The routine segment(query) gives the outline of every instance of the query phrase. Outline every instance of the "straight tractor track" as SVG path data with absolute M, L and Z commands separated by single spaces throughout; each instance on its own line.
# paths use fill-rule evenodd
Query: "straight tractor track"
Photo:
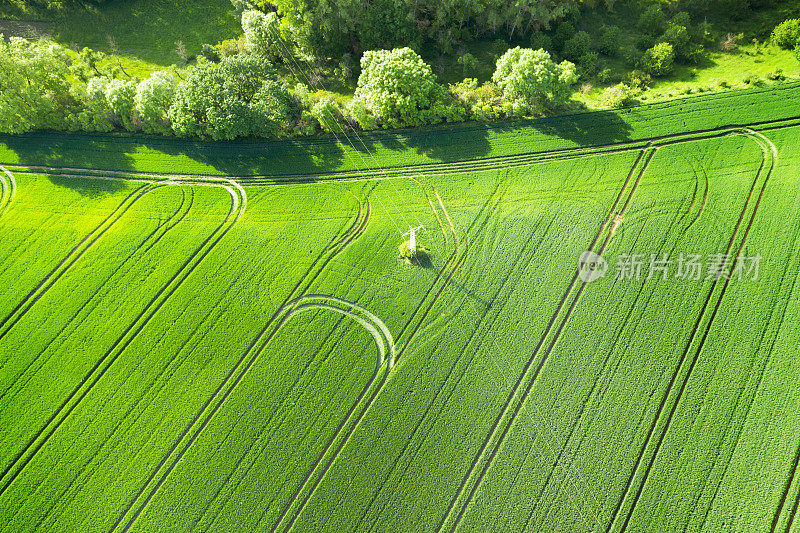
M 159 224 L 131 254 L 127 256 L 119 268 L 124 267 L 134 256 L 143 256 L 173 228 L 185 219 L 193 204 L 194 196 L 193 189 L 189 188 L 191 192 L 188 203 L 186 199 L 186 192 L 183 188 L 183 197 L 179 208 L 166 220 Z M 55 334 L 38 355 L 32 359 L 19 375 L 23 377 L 36 362 L 41 354 L 45 353 L 64 331 L 83 311 L 89 305 L 93 298 L 89 298 L 75 311 L 62 330 Z M 19 377 L 8 385 L 0 394 L 1 401 L 11 389 L 21 390 L 26 386 L 27 380 L 21 384 Z M 114 276 L 116 272 L 112 272 L 104 281 L 100 287 L 102 289 Z M 30 374 L 32 378 L 36 371 Z
M 285 313 L 288 307 L 303 297 L 308 289 L 330 261 L 340 253 L 352 242 L 363 234 L 366 229 L 370 216 L 370 206 L 368 202 L 363 219 L 356 218 L 346 232 L 346 239 L 334 238 L 291 291 L 282 305 L 275 312 L 261 331 L 224 379 L 190 422 L 170 449 L 150 475 L 147 481 L 117 520 L 112 529 L 126 531 L 130 529 L 153 497 L 235 388 L 254 364 L 286 318 Z M 358 213 L 363 213 L 359 204 Z
M 665 236 L 670 235 L 676 225 L 680 233 L 685 233 L 699 218 L 705 205 L 705 199 L 708 191 L 707 182 L 700 208 L 696 212 L 693 218 L 687 224 L 686 220 L 692 213 L 697 197 L 699 181 L 695 172 L 696 179 L 691 202 L 685 212 L 670 223 L 669 229 L 665 232 Z M 564 441 L 565 445 L 559 451 L 555 459 L 554 464 L 534 501 L 538 502 L 549 484 L 552 477 L 555 473 L 557 466 L 563 464 L 562 458 L 578 424 L 572 425 Z M 594 381 L 587 397 L 587 401 L 583 402 L 575 419 L 578 423 L 583 416 L 589 400 L 593 395 L 604 372 L 602 370 Z M 628 310 L 625 318 L 620 324 L 627 324 L 635 309 L 635 305 L 641 297 L 646 285 L 640 284 L 636 297 Z M 610 361 L 611 355 L 621 338 L 618 334 L 603 364 L 604 369 Z M 534 516 L 535 506 L 532 506 L 522 530 L 528 530 L 528 525 Z M 635 241 L 638 241 L 646 225 L 646 221 L 640 225 L 641 229 Z M 647 221 L 654 214 L 651 208 L 647 216 Z M 650 296 L 645 303 L 645 308 L 649 302 Z M 565 477 L 569 475 L 565 470 Z M 626 222 L 631 223 L 630 218 Z
M 540 350 L 551 331 L 555 326 L 558 316 L 567 303 L 579 278 L 576 272 L 561 299 L 544 332 L 515 385 L 505 400 L 500 414 L 493 424 L 471 464 L 438 527 L 438 531 L 448 530 L 454 531 L 463 517 L 467 507 L 474 496 L 505 437 L 514 419 L 520 410 L 530 389 L 546 359 L 546 353 L 535 369 L 531 380 L 529 374 Z M 627 192 L 628 199 L 623 203 L 626 206 L 655 150 L 647 147 L 639 153 L 606 217 L 606 221 L 598 231 L 587 250 L 594 250 L 602 234 L 610 225 L 617 211 L 618 206 Z M 581 284 L 558 328 L 550 346 L 554 344 L 570 314 L 584 285 Z M 610 229 L 598 253 L 602 256 L 602 251 L 610 237 Z M 520 390 L 524 390 L 522 398 L 515 402 Z M 526 381 L 530 382 L 528 387 L 522 387 Z M 475 469 L 482 464 L 480 472 Z M 624 212 L 624 206 L 619 213 Z
M 509 431 L 513 422 L 520 411 L 551 351 L 573 311 L 585 285 L 581 283 L 575 288 L 579 280 L 577 271 L 543 334 L 515 386 L 509 394 L 505 404 L 478 452 L 439 525 L 438 531 L 446 529 L 452 531 L 456 529 Z M 745 130 L 737 128 L 720 128 L 706 131 L 699 135 L 691 134 L 672 135 L 659 138 L 642 149 L 618 195 L 604 224 L 587 250 L 594 251 L 601 234 L 607 232 L 600 249 L 596 253 L 602 255 L 611 237 L 610 226 L 615 215 L 622 215 L 628 206 L 642 176 L 656 151 L 660 148 L 671 145 L 720 137 Z M 570 300 L 570 302 L 552 337 L 539 358 L 539 353 L 554 325 L 560 312 Z M 627 192 L 632 177 L 640 164 L 639 173 Z M 617 213 L 617 208 L 624 194 L 628 196 Z M 483 466 L 476 475 L 476 469 L 481 462 Z M 757 135 L 751 130 L 747 130 L 747 135 Z M 533 368 L 533 363 L 538 357 L 539 363 Z M 472 487 L 467 491 L 468 484 Z M 494 444 L 489 448 L 493 440 Z
M 231 207 L 225 219 L 191 256 L 181 266 L 166 285 L 161 288 L 117 341 L 96 363 L 45 424 L 16 456 L 0 476 L 0 497 L 8 488 L 71 413 L 150 320 L 241 217 L 246 209 L 247 199 L 244 190 L 234 181 L 220 178 L 208 179 L 198 179 L 193 178 L 156 182 L 149 182 L 134 191 L 117 210 L 113 213 L 81 243 L 94 243 L 121 215 L 120 211 L 126 211 L 134 201 L 153 188 L 168 185 L 180 185 L 185 183 L 224 188 L 231 196 Z M 57 268 L 64 265 L 71 266 L 84 251 L 74 251 Z M 40 284 L 40 288 L 55 282 L 52 272 L 47 281 Z M 56 277 L 64 275 L 62 270 Z
M 621 497 L 612 515 L 608 530 L 613 531 L 617 522 L 621 521 L 619 531 L 625 531 L 649 474 L 703 346 L 706 340 L 729 283 L 729 278 L 722 276 L 714 281 L 690 334 L 689 339 L 664 393 Z M 729 256 L 734 249 L 742 222 L 748 219 L 740 241 L 736 247 L 731 270 L 736 267 L 736 262 L 744 247 L 747 236 L 752 226 L 765 189 L 777 160 L 777 149 L 765 136 L 748 129 L 731 133 L 740 133 L 755 141 L 763 151 L 763 158 L 725 252 Z M 654 446 L 648 450 L 658 427 L 659 428 Z M 678 383 L 677 394 L 671 394 L 676 383 Z M 666 418 L 662 421 L 662 413 L 667 409 Z M 704 319 L 709 308 L 710 312 L 707 320 Z M 747 219 L 752 202 L 752 211 Z

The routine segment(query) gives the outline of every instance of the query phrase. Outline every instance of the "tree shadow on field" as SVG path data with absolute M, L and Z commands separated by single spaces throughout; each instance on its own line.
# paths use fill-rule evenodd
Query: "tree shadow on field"
M 264 140 L 254 139 L 216 142 L 197 139 L 185 139 L 150 137 L 142 137 L 138 140 L 146 150 L 172 156 L 183 156 L 211 169 L 203 169 L 180 168 L 180 158 L 176 157 L 171 167 L 166 165 L 158 171 L 174 173 L 209 173 L 210 170 L 223 175 L 237 177 L 265 176 L 279 179 L 283 177 L 299 174 L 320 175 L 339 169 L 344 159 L 344 152 L 334 138 L 321 137 L 317 138 L 273 140 Z
M 6 155 L 8 149 L 16 155 L 18 164 L 35 167 L 40 165 L 67 169 L 72 168 L 104 169 L 125 171 L 133 170 L 132 160 L 125 149 L 129 147 L 114 136 L 107 135 L 75 134 L 44 132 L 37 132 L 21 135 L 0 135 L 0 151 L 4 156 L 2 162 L 11 163 L 10 157 Z
M 64 174 L 69 174 L 71 168 L 84 169 L 106 168 L 123 171 L 131 170 L 131 160 L 126 154 L 117 150 L 103 139 L 90 136 L 40 132 L 25 135 L 11 136 L 0 136 L 0 152 L 4 161 L 30 167 L 32 171 L 43 174 L 55 185 L 71 189 L 85 196 L 95 197 L 113 193 L 125 189 L 126 185 L 122 181 L 87 177 L 70 177 L 48 168 L 38 169 L 37 166 L 62 168 Z M 8 151 L 14 152 L 15 160 Z
M 341 146 L 331 137 L 268 141 L 264 140 L 252 140 L 211 142 L 198 139 L 182 139 L 121 133 L 103 134 L 75 134 L 52 132 L 38 132 L 24 135 L 0 135 L 0 163 L 82 169 L 143 172 L 161 174 L 216 174 L 234 176 L 265 176 L 278 178 L 294 174 L 323 174 L 340 168 L 344 157 Z
M 627 110 L 621 110 L 620 112 L 598 111 L 550 117 L 535 120 L 528 123 L 531 127 L 546 135 L 566 139 L 574 142 L 580 146 L 592 146 L 617 143 L 630 141 L 631 126 L 619 116 Z
M 124 182 L 120 180 L 116 180 L 99 178 L 80 178 L 69 176 L 64 176 L 52 173 L 45 173 L 46 177 L 55 185 L 61 187 L 68 188 L 77 192 L 83 196 L 92 197 L 99 197 L 125 190 L 126 186 Z

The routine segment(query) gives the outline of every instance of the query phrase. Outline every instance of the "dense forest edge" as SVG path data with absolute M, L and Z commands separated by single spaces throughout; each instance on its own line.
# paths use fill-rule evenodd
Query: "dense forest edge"
M 170 13 L 160 0 L 90 1 L 64 0 L 13 1 L 0 8 L 0 32 L 11 30 L 0 45 L 0 133 L 20 134 L 33 131 L 124 132 L 214 140 L 299 138 L 326 132 L 337 135 L 355 131 L 428 127 L 466 122 L 497 123 L 597 109 L 617 109 L 678 96 L 776 84 L 796 79 L 800 19 L 790 18 L 800 11 L 793 3 L 749 0 L 681 0 L 665 2 L 577 2 L 566 0 L 546 5 L 528 0 L 510 5 L 487 2 L 338 2 L 310 9 L 302 3 L 283 1 L 203 0 L 195 7 L 211 19 L 181 18 L 188 25 L 204 24 L 234 36 L 211 43 L 174 41 L 172 64 L 163 55 L 165 38 L 151 38 L 160 53 L 134 53 L 109 33 L 104 44 L 92 49 L 72 41 L 88 16 L 144 17 L 149 5 L 161 20 Z M 59 30 L 55 36 L 37 32 L 33 21 L 49 21 Z M 15 30 L 14 21 L 28 21 L 29 35 Z M 741 68 L 748 63 L 763 74 Z

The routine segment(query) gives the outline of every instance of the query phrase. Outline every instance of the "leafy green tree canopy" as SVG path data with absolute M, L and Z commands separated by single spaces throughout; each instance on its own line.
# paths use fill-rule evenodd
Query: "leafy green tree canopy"
M 0 132 L 11 133 L 20 133 L 49 127 L 60 128 L 65 126 L 70 109 L 75 102 L 70 92 L 70 85 L 67 79 L 69 72 L 66 62 L 66 57 L 62 50 L 54 44 L 43 41 L 30 42 L 13 36 L 7 43 L 0 34 Z
M 497 62 L 496 70 L 492 78 L 493 82 L 502 88 L 506 97 L 523 99 L 530 103 L 561 105 L 568 100 L 572 92 L 572 87 L 578 78 L 575 65 L 568 61 L 564 61 L 559 64 L 555 63 L 548 52 L 542 49 L 534 50 L 517 47 L 507 51 Z
M 190 72 L 183 83 L 178 86 L 169 114 L 175 132 L 180 135 L 210 137 L 215 140 L 251 136 L 274 136 L 284 120 L 288 120 L 293 111 L 290 104 L 293 100 L 284 86 L 278 81 L 276 71 L 265 58 L 254 55 L 226 57 L 216 66 L 202 62 Z
M 169 133 L 168 112 L 173 102 L 176 88 L 176 82 L 173 76 L 167 72 L 157 71 L 148 78 L 140 82 L 137 87 L 134 102 L 136 110 L 143 121 L 143 130 L 149 133 Z
M 280 60 L 287 46 L 281 39 L 279 17 L 273 12 L 265 14 L 259 11 L 251 10 L 243 11 L 241 22 L 246 41 L 246 45 L 249 52 L 266 57 L 271 61 L 276 61 Z
M 664 76 L 672 72 L 674 65 L 675 52 L 672 45 L 668 43 L 662 42 L 647 50 L 644 55 L 642 61 L 643 67 L 646 71 L 654 76 Z
M 384 126 L 408 126 L 436 122 L 446 118 L 442 109 L 436 107 L 448 99 L 448 92 L 436 82 L 436 78 L 429 65 L 424 62 L 418 54 L 409 48 L 398 48 L 391 50 L 379 50 L 365 52 L 361 60 L 362 70 L 351 106 L 355 111 L 360 106 L 367 110 Z M 435 110 L 433 115 L 428 111 Z

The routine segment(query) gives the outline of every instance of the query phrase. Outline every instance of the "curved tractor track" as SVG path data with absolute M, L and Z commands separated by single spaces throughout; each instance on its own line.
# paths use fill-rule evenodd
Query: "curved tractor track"
M 8 318 L 3 321 L 4 329 L 0 331 L 0 339 L 52 284 L 56 282 L 71 265 L 113 225 L 132 204 L 144 194 L 160 186 L 191 184 L 224 188 L 231 196 L 231 206 L 224 220 L 181 266 L 165 286 L 161 288 L 112 346 L 97 362 L 51 416 L 46 423 L 14 458 L 0 476 L 0 497 L 7 489 L 54 433 L 73 411 L 121 354 L 164 304 L 190 275 L 244 213 L 247 203 L 246 192 L 237 182 L 222 178 L 178 178 L 173 180 L 153 181 L 147 180 L 145 185 L 137 189 L 105 220 L 80 243 L 15 310 L 9 318 L 13 321 L 10 325 Z
M 662 397 L 657 411 L 627 482 L 626 486 L 608 525 L 608 531 L 625 531 L 651 470 L 695 365 L 706 340 L 729 283 L 729 278 L 723 276 L 715 280 L 707 296 L 674 372 Z M 763 158 L 725 252 L 734 259 L 730 269 L 735 268 L 737 259 L 741 254 L 768 182 L 777 161 L 777 148 L 766 136 L 751 129 L 744 128 L 730 133 L 744 135 L 752 140 L 762 149 Z M 741 224 L 746 221 L 743 229 Z
M 0 166 L 0 187 L 0 217 L 4 216 L 14 198 L 16 188 L 16 182 L 13 174 L 9 170 L 2 166 Z
M 503 443 L 514 421 L 521 410 L 540 372 L 577 304 L 586 283 L 580 283 L 576 272 L 548 325 L 505 403 L 501 412 L 472 462 L 468 470 L 439 525 L 438 530 L 455 531 Z M 741 222 L 748 210 L 752 196 L 766 163 L 768 150 L 762 142 L 763 135 L 747 128 L 721 128 L 698 134 L 683 134 L 667 136 L 650 143 L 642 149 L 615 200 L 604 224 L 587 249 L 602 255 L 613 233 L 615 216 L 624 214 L 649 163 L 658 149 L 671 145 L 742 133 L 753 140 L 763 149 L 765 154 L 739 222 L 736 226 L 728 248 L 729 254 Z M 773 145 L 773 154 L 747 229 L 749 229 L 767 180 L 777 156 Z M 604 232 L 604 238 L 599 248 L 595 248 Z M 697 323 L 702 319 L 705 311 L 705 306 Z M 744 234 L 739 250 L 744 246 Z M 620 511 L 618 506 L 614 516 Z M 614 518 L 609 526 L 613 526 Z
M 378 365 L 372 380 L 341 426 L 335 437 L 330 442 L 287 507 L 283 511 L 277 523 L 273 526 L 274 530 L 291 528 L 341 449 L 346 445 L 351 434 L 369 407 L 388 376 L 394 361 L 394 345 L 392 341 L 390 350 L 388 330 L 384 332 L 370 316 L 365 314 L 366 310 L 343 310 L 342 305 L 355 305 L 328 296 L 304 294 L 319 273 L 332 258 L 339 253 L 351 242 L 363 233 L 369 217 L 369 204 L 363 222 L 357 223 L 362 211 L 359 204 L 359 213 L 348 235 L 336 242 L 331 243 L 325 253 L 330 254 L 325 258 L 320 256 L 291 292 L 283 305 L 279 308 L 230 373 L 183 433 L 169 454 L 163 459 L 129 507 L 116 523 L 114 529 L 121 528 L 126 531 L 131 527 L 144 508 L 185 453 L 215 414 L 221 405 L 253 364 L 282 323 L 301 311 L 314 308 L 334 311 L 357 321 L 373 335 L 378 346 L 384 345 L 383 357 L 378 347 Z M 246 195 L 240 184 L 234 181 L 214 176 L 177 176 L 164 180 L 164 175 L 148 173 L 101 171 L 90 169 L 65 168 L 38 166 L 19 166 L 24 173 L 28 169 L 45 169 L 61 173 L 66 176 L 102 178 L 107 179 L 143 181 L 147 184 L 133 192 L 132 196 L 145 188 L 158 185 L 191 184 L 222 187 L 229 191 L 232 197 L 231 209 L 226 219 L 181 268 L 181 269 L 147 306 L 125 333 L 96 365 L 37 435 L 15 459 L 12 464 L 0 477 L 0 496 L 10 484 L 71 412 L 119 355 L 164 303 L 243 214 L 247 200 Z M 451 503 L 439 526 L 440 530 L 447 528 L 452 530 L 456 528 L 502 443 L 508 431 L 531 389 L 532 385 L 576 304 L 583 288 L 583 284 L 577 284 L 577 273 L 563 295 L 556 311 L 517 383 L 509 395 L 501 414 L 497 419 Z M 639 155 L 613 205 L 606 222 L 600 229 L 588 249 L 594 250 L 602 235 L 606 234 L 599 251 L 601 255 L 611 236 L 611 227 L 614 216 L 624 212 L 651 158 L 660 147 L 672 144 L 727 135 L 735 131 L 743 132 L 743 128 L 727 127 L 699 132 L 679 134 L 657 138 L 648 142 L 640 141 L 601 147 L 569 149 L 555 152 L 526 154 L 501 158 L 487 158 L 473 161 L 436 165 L 422 165 L 403 167 L 396 170 L 397 177 L 410 177 L 404 174 L 409 170 L 418 168 L 428 172 L 444 173 L 505 167 L 512 165 L 527 165 L 538 162 L 561 160 L 624 151 L 639 150 Z M 103 225 L 113 217 L 114 213 L 82 242 L 43 282 L 42 287 L 54 276 L 61 277 L 57 270 L 68 263 L 67 268 L 85 252 L 79 249 L 88 242 L 92 245 L 102 233 L 96 235 L 97 231 L 104 232 L 109 228 L 102 229 Z M 247 179 L 249 185 L 271 185 L 285 183 L 307 183 L 313 180 L 315 175 L 300 175 L 269 179 Z M 368 181 L 378 178 L 377 172 L 375 177 L 358 178 L 349 173 L 340 173 L 326 174 L 324 181 Z M 387 361 L 385 373 L 372 393 L 356 415 L 355 410 L 362 402 L 368 389 L 375 383 L 382 358 Z M 466 251 L 444 278 L 444 283 L 434 297 L 434 302 L 465 258 Z M 454 235 L 456 249 L 446 262 L 445 267 L 439 274 L 437 281 L 443 276 L 443 272 L 458 255 L 458 240 Z M 764 122 L 777 128 L 779 125 L 788 125 L 790 120 Z M 646 442 L 649 443 L 662 409 L 660 409 Z M 0 339 L 5 330 L 9 317 L 0 324 Z M 751 138 L 764 136 L 748 129 L 745 133 Z M 430 304 L 417 325 L 418 327 L 432 307 Z M 754 209 L 745 233 L 745 237 L 755 215 Z M 549 341 L 540 358 L 540 352 L 546 341 L 553 331 Z M 644 454 L 643 450 L 634 472 L 639 471 L 639 464 Z M 670 412 L 670 419 L 677 403 L 677 398 Z M 673 383 L 672 382 L 665 396 L 669 396 Z M 774 156 L 767 174 L 771 173 Z M 433 203 L 429 197 L 427 198 L 434 212 Z M 718 300 L 713 309 L 714 314 L 719 304 Z M 661 432 L 656 451 L 663 437 Z M 622 501 L 614 515 L 619 514 Z M 628 491 L 632 485 L 633 475 L 631 476 Z M 13 175 L 12 182 L 10 198 L 13 194 Z M 27 300 L 38 297 L 34 293 Z M 681 386 L 681 392 L 686 383 L 684 379 Z M 375 333 L 383 340 L 379 343 Z M 758 196 L 759 201 L 763 190 L 763 186 Z M 391 357 L 385 358 L 386 353 L 391 353 Z M 706 325 L 710 326 L 713 315 Z M 7 209 L 8 201 L 2 209 Z M 708 331 L 706 327 L 703 341 Z M 678 368 L 684 367 L 682 361 Z M 621 203 L 622 209 L 616 209 Z M 335 450 L 329 457 L 330 450 Z M 652 457 L 647 468 L 652 464 Z M 622 528 L 627 524 L 627 517 Z M 669 423 L 668 419 L 663 431 Z M 613 527 L 614 519 L 609 527 Z M 702 312 L 698 324 L 702 319 Z M 129 201 L 131 196 L 124 203 Z
M 371 322 L 386 339 L 391 339 L 391 335 L 379 319 L 367 311 L 351 303 L 329 296 L 305 294 L 327 264 L 365 231 L 370 217 L 370 206 L 368 202 L 365 210 L 359 200 L 358 213 L 343 237 L 334 238 L 313 263 L 291 291 L 282 304 L 271 316 L 264 327 L 209 398 L 191 420 L 169 451 L 149 476 L 145 484 L 113 526 L 112 531 L 126 531 L 131 528 L 144 509 L 185 454 L 194 443 L 259 357 L 281 326 L 294 314 L 294 309 L 300 304 L 306 304 L 301 310 L 313 303 L 323 308 L 319 301 L 327 307 L 347 305 L 356 311 L 348 310 L 351 315 L 360 313 L 361 319 Z M 378 348 L 379 362 L 384 361 L 385 353 L 389 353 L 386 375 L 394 363 L 394 341 L 385 342 L 385 349 Z M 336 436 L 325 449 L 332 448 Z M 333 310 L 349 316 L 337 308 Z M 354 411 L 360 400 L 353 407 Z M 307 479 L 314 473 L 313 469 Z M 321 456 L 317 464 L 323 460 Z M 361 395 L 366 393 L 368 386 Z

